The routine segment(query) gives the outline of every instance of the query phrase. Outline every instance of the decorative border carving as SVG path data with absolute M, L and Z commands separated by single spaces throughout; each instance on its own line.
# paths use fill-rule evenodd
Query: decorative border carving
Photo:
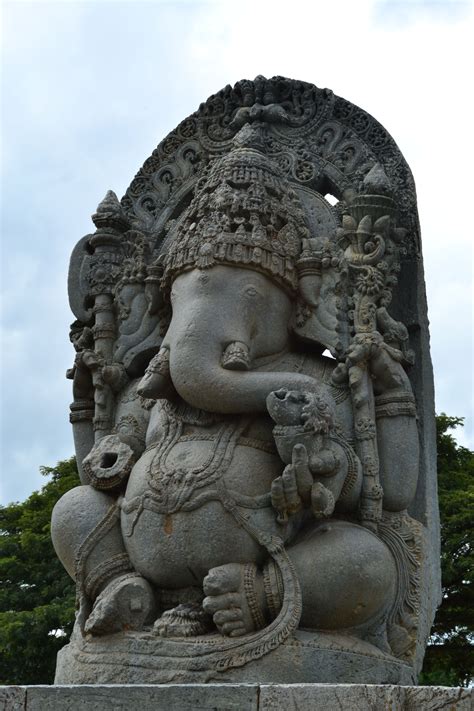
M 382 164 L 394 190 L 394 198 L 399 208 L 399 224 L 408 230 L 407 247 L 410 254 L 419 253 L 419 233 L 414 182 L 409 168 L 392 137 L 374 118 L 360 108 L 331 92 L 308 83 L 280 77 L 267 78 L 257 77 L 254 81 L 242 80 L 233 87 L 228 86 L 212 96 L 193 114 L 186 119 L 160 143 L 138 172 L 122 199 L 122 206 L 134 226 L 149 233 L 157 245 L 165 240 L 164 227 L 166 221 L 174 217 L 173 211 L 186 196 L 192 193 L 196 181 L 205 178 L 214 158 L 228 152 L 232 140 L 244 123 L 260 121 L 267 124 L 266 152 L 275 160 L 289 179 L 297 184 L 309 186 L 321 193 L 331 192 L 343 202 L 345 191 L 357 191 L 362 180 L 376 163 Z

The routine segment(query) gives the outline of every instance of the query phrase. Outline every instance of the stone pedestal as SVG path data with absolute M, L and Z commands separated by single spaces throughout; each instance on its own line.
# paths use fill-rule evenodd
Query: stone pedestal
M 410 687 L 386 685 L 338 684 L 186 684 L 171 684 L 167 685 L 111 685 L 0 687 L 0 711 L 86 711 L 125 711 L 132 708 L 138 708 L 142 711 L 284 711 L 290 709 L 321 711 L 336 709 L 340 711 L 350 711 L 370 709 L 398 711 L 470 711 L 474 708 L 472 690 L 463 688 L 437 687 Z
M 412 667 L 366 641 L 344 635 L 298 630 L 293 636 L 268 653 L 250 663 L 223 668 L 219 663 L 222 656 L 222 638 L 217 635 L 199 638 L 200 642 L 161 638 L 150 634 L 122 633 L 111 635 L 105 640 L 99 637 L 73 635 L 70 642 L 58 653 L 55 683 L 60 685 L 79 684 L 163 684 L 190 683 L 246 684 L 250 683 L 279 684 L 326 684 L 333 683 L 411 685 L 416 681 Z

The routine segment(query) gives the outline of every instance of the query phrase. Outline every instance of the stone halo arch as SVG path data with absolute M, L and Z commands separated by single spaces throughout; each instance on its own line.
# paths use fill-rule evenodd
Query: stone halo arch
M 266 130 L 265 153 L 273 159 L 294 186 L 321 196 L 332 195 L 338 201 L 335 207 L 329 206 L 338 222 L 346 204 L 358 190 L 364 178 L 375 164 L 381 164 L 390 182 L 398 208 L 398 225 L 407 229 L 406 252 L 413 257 L 419 254 L 420 246 L 415 186 L 410 169 L 393 138 L 380 123 L 362 109 L 330 91 L 305 82 L 277 76 L 269 79 L 260 76 L 253 80 L 241 80 L 232 87 L 228 85 L 212 96 L 164 138 L 146 160 L 127 189 L 121 203 L 134 227 L 149 235 L 152 248 L 160 250 L 166 236 L 167 224 L 178 216 L 190 201 L 195 187 L 205 176 L 211 162 L 228 151 L 234 137 L 244 123 L 264 122 Z

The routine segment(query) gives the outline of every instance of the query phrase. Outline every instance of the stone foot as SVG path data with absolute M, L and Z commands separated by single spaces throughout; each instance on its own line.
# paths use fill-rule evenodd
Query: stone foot
M 220 633 L 226 636 L 235 637 L 241 636 L 262 628 L 267 624 L 264 614 L 265 606 L 265 597 L 263 587 L 262 577 L 254 564 L 227 564 L 210 570 L 203 582 L 203 589 L 206 596 L 202 604 L 203 608 L 212 616 L 214 622 Z
M 212 630 L 212 621 L 210 616 L 205 612 L 200 604 L 196 603 L 185 603 L 164 612 L 154 625 L 154 633 L 164 637 L 190 637 L 205 634 Z
M 95 635 L 104 635 L 128 629 L 138 630 L 142 628 L 146 622 L 152 619 L 155 609 L 155 601 L 151 586 L 145 579 L 138 575 L 126 574 L 110 582 L 104 590 L 100 593 L 95 602 L 91 613 L 85 624 L 85 632 Z

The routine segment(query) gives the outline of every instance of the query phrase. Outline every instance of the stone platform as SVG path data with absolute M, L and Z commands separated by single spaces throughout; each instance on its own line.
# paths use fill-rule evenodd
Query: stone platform
M 382 651 L 368 642 L 344 635 L 297 630 L 292 636 L 277 647 L 249 664 L 229 666 L 223 670 L 219 661 L 226 655 L 228 642 L 219 635 L 209 635 L 188 640 L 159 637 L 144 633 L 119 633 L 103 638 L 73 634 L 70 643 L 60 650 L 57 659 L 55 683 L 59 685 L 89 685 L 208 684 L 349 684 L 410 686 L 416 682 L 412 666 Z
M 9 686 L 0 688 L 0 711 L 125 711 L 136 707 L 143 711 L 279 711 L 310 711 L 364 711 L 368 709 L 398 711 L 470 711 L 474 709 L 472 689 L 444 687 L 414 687 L 386 685 L 336 684 L 170 684 L 158 685 Z

